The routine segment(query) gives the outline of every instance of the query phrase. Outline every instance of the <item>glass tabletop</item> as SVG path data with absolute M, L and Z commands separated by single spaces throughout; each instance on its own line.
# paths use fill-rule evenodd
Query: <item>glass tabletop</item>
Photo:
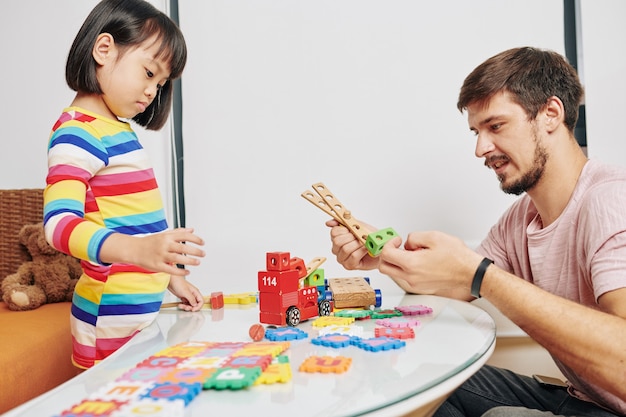
M 433 296 L 397 294 L 383 295 L 383 308 L 424 305 L 433 309 L 432 314 L 408 316 L 419 321 L 414 327 L 415 338 L 403 339 L 406 345 L 396 349 L 371 351 L 352 345 L 341 347 L 326 347 L 312 342 L 320 333 L 321 329 L 313 325 L 314 319 L 302 322 L 296 327 L 307 334 L 306 338 L 292 341 L 285 352 L 292 370 L 291 379 L 286 382 L 255 385 L 242 390 L 204 390 L 185 407 L 185 416 L 198 415 L 252 415 L 269 410 L 274 416 L 352 416 L 374 413 L 436 388 L 481 360 L 492 351 L 495 338 L 495 322 L 485 311 L 469 303 Z M 7 414 L 7 417 L 26 415 L 48 416 L 59 414 L 115 380 L 151 355 L 171 346 L 190 341 L 203 342 L 253 342 L 247 332 L 251 325 L 259 322 L 258 304 L 231 305 L 219 310 L 205 309 L 198 313 L 181 312 L 174 309 L 162 310 L 155 322 L 132 339 L 127 345 L 98 365 L 42 396 Z M 350 357 L 350 366 L 343 373 L 312 373 L 299 371 L 300 365 L 310 356 Z M 382 325 L 374 319 L 356 320 L 351 326 L 363 338 L 374 338 L 374 329 Z

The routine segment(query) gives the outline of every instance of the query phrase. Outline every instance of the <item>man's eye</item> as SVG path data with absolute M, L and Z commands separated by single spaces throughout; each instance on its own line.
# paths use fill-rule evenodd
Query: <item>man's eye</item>
M 499 124 L 494 124 L 491 126 L 491 130 L 499 130 L 501 128 L 501 124 L 497 123 Z

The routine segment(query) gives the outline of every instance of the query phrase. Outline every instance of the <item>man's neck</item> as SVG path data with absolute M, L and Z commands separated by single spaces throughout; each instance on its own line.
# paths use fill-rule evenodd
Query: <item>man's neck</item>
M 576 148 L 571 148 L 561 153 L 553 153 L 547 163 L 544 174 L 539 182 L 533 189 L 527 191 L 539 213 L 544 227 L 546 227 L 555 221 L 561 214 L 569 202 L 585 164 L 588 160 L 586 156 L 577 144 L 575 144 Z

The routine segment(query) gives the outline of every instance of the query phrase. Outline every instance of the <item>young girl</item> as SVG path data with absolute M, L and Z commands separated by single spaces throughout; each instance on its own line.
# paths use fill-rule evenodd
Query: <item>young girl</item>
M 73 361 L 78 367 L 87 368 L 107 357 L 155 319 L 167 288 L 182 300 L 179 307 L 188 311 L 197 311 L 203 306 L 203 299 L 197 288 L 186 281 L 187 270 L 175 265 L 197 265 L 204 252 L 197 246 L 205 243 L 189 229 L 168 230 L 161 197 L 148 157 L 126 119 L 131 119 L 148 129 L 158 130 L 166 122 L 170 109 L 172 93 L 172 80 L 180 76 L 186 62 L 186 45 L 179 28 L 165 15 L 144 0 L 102 0 L 90 13 L 77 35 L 69 52 L 66 69 L 66 82 L 77 93 L 70 107 L 65 110 L 53 127 L 48 148 L 48 173 L 44 199 L 44 221 L 47 241 L 57 249 L 81 259 L 83 274 L 76 286 L 71 313 L 71 324 L 73 339 Z

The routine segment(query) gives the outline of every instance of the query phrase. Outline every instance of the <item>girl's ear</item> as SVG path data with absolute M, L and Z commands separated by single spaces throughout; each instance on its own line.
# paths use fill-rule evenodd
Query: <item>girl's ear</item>
M 111 34 L 107 33 L 100 33 L 97 38 L 92 51 L 92 54 L 95 60 L 99 65 L 103 65 L 111 56 L 114 52 L 115 47 L 115 43 L 113 38 Z

